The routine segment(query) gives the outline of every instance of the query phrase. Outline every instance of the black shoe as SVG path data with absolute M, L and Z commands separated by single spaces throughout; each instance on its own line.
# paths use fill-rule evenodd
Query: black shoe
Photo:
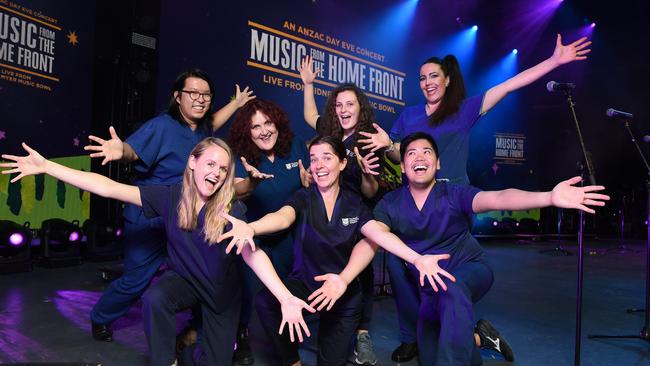
M 418 354 L 417 347 L 417 343 L 401 343 L 399 347 L 394 350 L 391 357 L 393 361 L 399 363 L 403 362 L 407 362 L 413 359 Z
M 507 341 L 503 338 L 492 324 L 486 320 L 482 319 L 477 322 L 475 331 L 479 336 L 481 344 L 480 347 L 486 349 L 492 350 L 501 354 L 502 354 L 506 361 L 514 362 L 514 355 L 512 350 Z
M 233 362 L 234 362 L 240 365 L 251 365 L 254 363 L 254 359 L 252 351 L 248 341 L 248 329 L 240 329 L 238 332 L 237 339 L 236 348 L 233 355 Z
M 104 324 L 100 324 L 93 322 L 92 323 L 92 335 L 95 340 L 102 341 L 110 342 L 113 340 L 112 335 L 112 331 L 108 325 Z

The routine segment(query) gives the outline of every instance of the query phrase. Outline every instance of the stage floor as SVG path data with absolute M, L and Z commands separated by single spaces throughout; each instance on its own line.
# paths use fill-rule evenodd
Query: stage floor
M 95 342 L 91 337 L 88 315 L 106 283 L 100 278 L 98 269 L 108 263 L 86 263 L 80 266 L 54 269 L 37 268 L 32 272 L 0 276 L 0 363 L 82 362 L 109 365 L 146 365 L 147 359 L 140 304 L 131 309 L 128 315 L 114 324 L 114 343 Z M 482 240 L 495 274 L 495 285 L 476 307 L 478 317 L 489 318 L 510 343 L 515 353 L 515 365 L 568 365 L 574 363 L 574 347 L 577 269 L 577 256 L 559 256 L 538 253 L 543 249 L 552 249 L 557 243 L 546 241 Z M 582 345 L 581 359 L 583 365 L 650 365 L 650 343 L 641 340 L 627 339 L 588 340 L 587 334 L 638 334 L 644 323 L 644 313 L 626 313 L 626 308 L 644 308 L 645 268 L 645 241 L 629 241 L 625 243 L 630 252 L 611 251 L 604 253 L 603 249 L 617 247 L 617 241 L 587 240 L 585 258 Z M 379 365 L 391 365 L 390 354 L 398 344 L 398 329 L 393 299 L 389 296 L 375 300 L 374 317 L 370 332 L 379 358 Z M 252 345 L 256 354 L 256 365 L 273 365 L 256 317 L 251 326 Z M 302 365 L 316 365 L 312 346 L 308 344 L 301 348 Z M 512 365 L 508 362 L 491 359 L 485 354 L 485 363 L 489 365 Z M 381 274 L 381 255 L 374 262 L 378 282 Z M 565 242 L 565 246 L 575 254 L 575 243 Z M 415 360 L 403 365 L 418 365 Z

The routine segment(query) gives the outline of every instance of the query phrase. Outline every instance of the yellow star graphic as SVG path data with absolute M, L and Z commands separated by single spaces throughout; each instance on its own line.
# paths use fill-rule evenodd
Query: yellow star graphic
M 74 46 L 78 43 L 78 36 L 77 36 L 75 31 L 69 31 L 68 35 L 66 37 L 68 38 L 68 42 Z

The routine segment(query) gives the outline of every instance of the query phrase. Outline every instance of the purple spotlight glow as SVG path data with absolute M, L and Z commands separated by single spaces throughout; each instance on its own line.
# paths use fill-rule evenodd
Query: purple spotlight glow
M 477 31 L 478 30 L 478 26 L 477 25 L 473 25 L 475 26 L 471 26 L 473 27 L 471 28 L 473 31 Z
M 590 24 L 591 28 L 593 28 L 597 25 L 595 24 L 597 23 L 593 22 Z
M 17 232 L 12 234 L 11 234 L 9 238 L 9 242 L 12 246 L 17 247 L 23 244 L 24 240 L 24 238 L 23 234 Z
M 122 230 L 123 229 L 119 228 L 116 230 L 116 234 L 114 234 L 118 237 L 120 237 L 122 234 Z
M 497 227 L 498 226 L 498 222 L 497 221 L 493 221 L 492 224 L 492 226 Z
M 516 48 L 512 50 L 512 53 L 516 55 L 517 53 L 518 55 L 518 48 L 517 50 Z
M 68 241 L 73 242 L 75 242 L 79 240 L 80 239 L 80 235 L 79 232 L 75 231 L 72 231 L 69 236 Z

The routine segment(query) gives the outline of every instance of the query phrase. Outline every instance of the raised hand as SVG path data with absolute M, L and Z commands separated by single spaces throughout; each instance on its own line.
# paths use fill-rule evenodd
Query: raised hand
M 551 192 L 551 205 L 562 208 L 575 208 L 590 213 L 595 213 L 595 210 L 586 206 L 605 206 L 605 201 L 611 198 L 607 195 L 591 192 L 604 190 L 605 186 L 589 186 L 579 187 L 573 186 L 582 180 L 581 176 L 577 176 L 559 183 L 554 188 Z
M 313 84 L 314 80 L 315 80 L 317 75 L 320 71 L 319 69 L 313 69 L 313 60 L 311 56 L 306 56 L 301 62 L 300 68 L 299 70 L 301 78 L 304 84 L 308 85 Z
M 240 90 L 240 86 L 236 83 L 236 88 L 235 95 L 233 99 L 236 103 L 237 108 L 240 108 L 246 104 L 247 102 L 256 98 L 256 97 L 251 89 L 250 91 L 248 86 L 242 91 Z
M 282 334 L 285 325 L 287 325 L 291 342 L 295 342 L 294 333 L 296 333 L 299 342 L 303 342 L 302 330 L 304 331 L 306 336 L 310 337 L 310 332 L 302 316 L 302 310 L 304 309 L 312 313 L 315 313 L 315 309 L 305 303 L 305 302 L 294 296 L 292 296 L 280 301 L 282 314 L 283 318 L 279 329 L 278 334 Z
M 414 263 L 420 274 L 420 285 L 425 286 L 425 276 L 435 292 L 438 292 L 438 284 L 444 292 L 448 288 L 440 276 L 443 276 L 454 282 L 456 281 L 455 277 L 440 267 L 438 263 L 441 260 L 446 260 L 450 258 L 450 254 L 442 254 L 438 255 L 423 255 L 416 259 Z
M 377 132 L 375 133 L 360 131 L 359 134 L 367 138 L 364 139 L 359 139 L 358 141 L 363 144 L 366 144 L 361 148 L 365 150 L 370 149 L 371 152 L 374 152 L 379 149 L 389 147 L 391 141 L 389 136 L 387 132 L 383 129 L 376 123 L 373 123 L 373 126 Z
M 257 180 L 261 180 L 270 179 L 274 177 L 274 175 L 260 172 L 257 168 L 249 164 L 245 158 L 241 157 L 241 161 L 244 168 L 248 174 L 251 179 Z
M 303 186 L 303 187 L 308 188 L 313 182 L 313 177 L 311 173 L 310 169 L 305 169 L 303 164 L 302 163 L 301 159 L 298 160 L 298 161 L 300 173 L 300 179 Z
M 375 170 L 381 166 L 376 162 L 380 159 L 372 152 L 368 153 L 366 156 L 362 156 L 359 152 L 358 148 L 355 145 L 354 150 L 356 157 L 357 162 L 361 169 L 364 174 L 375 175 L 379 175 L 381 174 Z
M 239 255 L 248 243 L 253 251 L 255 250 L 255 244 L 253 239 L 254 235 L 254 231 L 252 227 L 245 222 L 234 217 L 228 214 L 223 210 L 219 215 L 231 223 L 232 227 L 230 231 L 221 234 L 217 241 L 220 242 L 229 238 L 232 238 L 226 248 L 226 252 L 228 255 L 235 245 L 237 246 L 236 254 Z
M 308 301 L 311 301 L 310 306 L 314 307 L 318 306 L 317 310 L 320 311 L 327 306 L 326 311 L 331 310 L 335 303 L 345 292 L 347 288 L 347 284 L 345 282 L 339 275 L 331 273 L 326 274 L 314 277 L 315 281 L 324 282 L 322 286 L 311 294 L 308 298 Z
M 22 178 L 26 176 L 41 174 L 45 172 L 45 167 L 47 160 L 36 151 L 23 142 L 22 146 L 28 154 L 27 156 L 18 156 L 6 154 L 2 154 L 2 158 L 12 162 L 6 163 L 0 163 L 0 168 L 10 168 L 7 170 L 2 170 L 2 174 L 8 174 L 19 173 L 19 175 L 15 177 L 10 182 L 14 183 Z
M 97 151 L 89 155 L 92 158 L 104 157 L 101 164 L 105 166 L 108 162 L 120 160 L 123 156 L 123 142 L 117 135 L 113 126 L 109 126 L 109 133 L 111 137 L 108 141 L 92 135 L 89 136 L 89 140 L 96 142 L 99 145 L 88 145 L 84 147 L 84 150 L 91 151 Z
M 567 63 L 578 60 L 584 60 L 588 57 L 586 55 L 592 50 L 587 48 L 592 42 L 587 40 L 587 37 L 583 37 L 567 45 L 562 45 L 562 39 L 560 34 L 557 34 L 555 49 L 551 58 L 556 61 L 558 65 L 566 64 Z

